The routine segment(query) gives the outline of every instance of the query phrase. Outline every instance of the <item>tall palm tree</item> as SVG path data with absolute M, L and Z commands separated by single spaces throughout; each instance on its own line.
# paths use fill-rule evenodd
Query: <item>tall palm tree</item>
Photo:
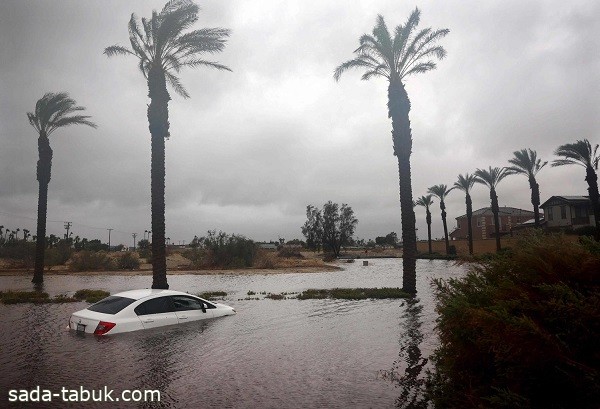
M 431 226 L 432 219 L 431 218 L 430 206 L 433 204 L 432 195 L 428 194 L 417 199 L 416 205 L 425 207 L 426 213 L 426 220 L 428 232 L 428 246 L 429 254 L 433 253 L 432 252 Z
M 468 231 L 468 240 L 469 254 L 473 255 L 473 243 L 472 220 L 472 200 L 470 194 L 470 192 L 475 182 L 475 175 L 468 174 L 462 175 L 463 174 L 458 175 L 458 180 L 454 184 L 454 188 L 462 191 L 465 193 L 466 211 Z
M 189 0 L 173 0 L 168 2 L 160 13 L 153 11 L 151 19 L 141 18 L 141 24 L 133 13 L 128 26 L 131 49 L 116 45 L 107 47 L 104 52 L 107 56 L 122 55 L 131 55 L 139 59 L 138 67 L 147 81 L 150 101 L 147 112 L 151 137 L 151 202 L 152 224 L 151 229 L 154 234 L 152 242 L 153 288 L 168 289 L 166 273 L 165 217 L 165 140 L 169 137 L 168 104 L 170 96 L 167 90 L 167 82 L 179 94 L 185 98 L 190 97 L 176 75 L 184 67 L 207 67 L 232 71 L 227 67 L 215 62 L 202 59 L 202 54 L 219 52 L 224 49 L 226 40 L 230 33 L 226 28 L 204 28 L 185 33 L 182 32 L 198 20 L 199 7 Z
M 89 120 L 90 116 L 75 114 L 86 108 L 77 106 L 75 100 L 69 98 L 68 93 L 47 93 L 37 101 L 34 112 L 26 113 L 30 123 L 38 133 L 38 147 L 39 159 L 37 163 L 37 178 L 39 185 L 36 251 L 34 273 L 32 282 L 38 284 L 43 282 L 44 255 L 45 247 L 48 189 L 48 185 L 51 178 L 51 169 L 53 152 L 50 146 L 49 136 L 58 129 L 73 125 L 85 125 L 96 128 L 95 124 Z
M 583 166 L 586 170 L 586 175 L 585 179 L 588 184 L 588 189 L 589 197 L 591 201 L 595 219 L 596 229 L 595 238 L 600 242 L 600 197 L 597 179 L 597 174 L 598 164 L 600 160 L 600 156 L 598 156 L 598 143 L 593 147 L 587 138 L 583 140 L 579 140 L 574 143 L 562 145 L 557 148 L 554 153 L 558 156 L 561 156 L 565 159 L 557 159 L 552 162 L 552 166 L 573 165 L 571 164 Z
M 334 74 L 335 81 L 339 80 L 342 74 L 353 67 L 365 69 L 362 79 L 367 80 L 373 77 L 385 77 L 388 81 L 388 115 L 392 120 L 392 134 L 394 154 L 398 161 L 403 249 L 403 289 L 416 294 L 416 243 L 415 216 L 413 205 L 410 158 L 412 150 L 412 138 L 409 117 L 410 103 L 404 82 L 410 75 L 427 72 L 436 68 L 435 59 L 445 58 L 446 50 L 436 43 L 448 34 L 448 29 L 433 30 L 429 28 L 417 31 L 421 12 L 416 8 L 411 14 L 405 24 L 396 27 L 393 36 L 389 31 L 382 16 L 378 16 L 372 35 L 364 34 L 359 39 L 360 46 L 354 51 L 356 57 L 343 63 L 336 68 Z
M 500 235 L 499 212 L 498 195 L 497 197 L 496 188 L 500 181 L 501 181 L 512 173 L 506 167 L 500 168 L 496 167 L 492 168 L 490 165 L 489 170 L 481 169 L 477 169 L 475 173 L 476 178 L 475 182 L 486 185 L 490 190 L 491 206 L 494 220 L 495 230 L 496 247 L 497 251 L 501 251 Z
M 428 193 L 429 193 L 435 196 L 439 199 L 444 232 L 446 254 L 449 254 L 449 245 L 448 230 L 447 228 L 445 199 L 447 196 L 454 188 L 448 188 L 448 186 L 444 184 L 441 184 L 432 186 L 428 189 Z
M 535 227 L 540 227 L 540 217 L 539 213 L 540 197 L 539 185 L 536 180 L 536 175 L 548 162 L 546 161 L 542 162 L 540 158 L 537 157 L 537 152 L 531 149 L 521 149 L 523 150 L 513 152 L 514 157 L 508 160 L 513 165 L 507 168 L 510 173 L 515 174 L 521 174 L 529 178 L 528 179 L 531 191 L 531 202 L 534 209 Z

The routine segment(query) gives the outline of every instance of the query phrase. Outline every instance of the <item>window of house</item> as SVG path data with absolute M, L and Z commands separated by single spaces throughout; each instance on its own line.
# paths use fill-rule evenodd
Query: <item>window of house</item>
M 547 215 L 549 221 L 552 221 L 553 219 L 553 209 L 551 206 L 548 210 Z
M 566 213 L 566 207 L 567 206 L 563 205 L 561 207 L 560 205 L 561 215 L 561 219 L 565 219 L 567 218 Z

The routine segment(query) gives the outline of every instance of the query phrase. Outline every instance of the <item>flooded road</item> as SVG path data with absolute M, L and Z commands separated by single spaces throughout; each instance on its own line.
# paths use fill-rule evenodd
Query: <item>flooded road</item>
M 100 338 L 78 336 L 65 330 L 70 313 L 89 305 L 85 303 L 0 306 L 1 321 L 0 328 L 0 407 L 7 407 L 8 389 L 42 387 L 58 392 L 62 387 L 96 389 L 107 387 L 120 394 L 124 389 L 155 389 L 161 392 L 161 403 L 133 403 L 89 404 L 82 407 L 246 408 L 392 408 L 401 392 L 388 380 L 382 378 L 379 372 L 391 369 L 407 336 L 404 325 L 406 304 L 403 300 L 266 300 L 259 293 L 297 292 L 310 288 L 361 287 L 401 287 L 401 259 L 376 259 L 363 266 L 361 262 L 342 265 L 343 271 L 321 273 L 217 276 L 177 275 L 169 277 L 170 288 L 194 293 L 219 290 L 227 292 L 224 302 L 236 308 L 238 315 L 202 322 Z M 419 316 L 424 336 L 419 348 L 426 353 L 435 347 L 435 338 L 432 334 L 435 316 L 429 283 L 433 277 L 453 277 L 462 274 L 463 268 L 450 262 L 419 260 L 417 265 L 419 299 L 422 306 Z M 114 293 L 130 289 L 148 287 L 152 281 L 150 276 L 47 276 L 44 290 L 50 294 L 71 293 L 81 288 L 104 289 Z M 0 290 L 31 290 L 30 277 L 0 277 Z M 51 404 L 36 404 L 29 407 L 80 407 L 55 402 Z M 249 291 L 256 292 L 261 300 L 245 300 Z

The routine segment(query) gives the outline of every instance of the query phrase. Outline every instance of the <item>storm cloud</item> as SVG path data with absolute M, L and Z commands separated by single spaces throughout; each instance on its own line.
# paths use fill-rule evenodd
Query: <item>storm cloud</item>
M 177 243 L 215 228 L 261 240 L 300 238 L 306 204 L 320 205 L 329 200 L 351 204 L 359 221 L 357 235 L 365 239 L 401 230 L 397 166 L 392 150 L 390 121 L 387 117 L 385 80 L 360 81 L 360 73 L 346 73 L 337 84 L 332 76 L 335 67 L 351 57 L 361 34 L 371 31 L 378 13 L 384 15 L 390 28 L 404 22 L 415 5 L 422 10 L 421 27 L 449 28 L 451 32 L 443 41 L 448 54 L 435 71 L 408 79 L 414 146 L 412 160 L 414 197 L 424 194 L 429 186 L 441 183 L 452 185 L 458 174 L 489 166 L 504 166 L 514 150 L 532 148 L 549 161 L 556 146 L 584 138 L 600 143 L 600 4 L 596 1 L 424 1 L 419 4 L 386 0 L 368 1 L 255 1 L 214 0 L 198 2 L 202 9 L 197 27 L 226 27 L 233 31 L 225 51 L 213 58 L 233 69 L 233 73 L 203 69 L 183 71 L 182 80 L 192 97 L 186 100 L 172 92 L 170 107 L 171 137 L 166 146 L 167 236 Z M 62 221 L 72 221 L 75 235 L 107 240 L 106 228 L 113 228 L 113 242 L 130 243 L 132 233 L 150 229 L 150 148 L 146 109 L 148 101 L 145 82 L 132 58 L 106 58 L 102 49 L 111 44 L 127 45 L 127 23 L 132 12 L 144 17 L 163 6 L 164 1 L 7 1 L 0 2 L 0 225 L 34 229 L 37 201 L 35 170 L 37 155 L 36 135 L 25 115 L 45 92 L 67 91 L 93 118 L 99 129 L 80 127 L 62 129 L 52 135 L 53 169 L 49 188 L 48 233 L 62 234 Z M 576 167 L 544 168 L 539 175 L 542 201 L 552 195 L 587 194 L 583 169 Z M 499 184 L 499 204 L 530 209 L 528 182 L 523 176 L 512 176 Z M 448 219 L 464 214 L 464 199 L 458 191 L 448 196 Z M 477 185 L 473 193 L 474 208 L 489 206 L 488 191 Z M 434 237 L 443 235 L 437 203 L 433 207 Z M 423 208 L 416 209 L 420 237 L 425 229 Z

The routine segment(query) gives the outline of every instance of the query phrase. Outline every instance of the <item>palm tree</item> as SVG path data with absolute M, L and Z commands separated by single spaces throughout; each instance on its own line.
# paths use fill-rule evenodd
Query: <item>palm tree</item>
M 440 184 L 432 186 L 428 189 L 428 193 L 429 193 L 437 197 L 440 201 L 440 206 L 444 232 L 445 242 L 446 254 L 449 254 L 449 247 L 448 230 L 447 228 L 445 199 L 447 196 L 454 188 L 449 188 L 444 184 Z
M 454 184 L 454 188 L 461 190 L 465 193 L 466 211 L 468 231 L 468 240 L 469 254 L 473 255 L 473 243 L 472 220 L 472 202 L 470 192 L 475 182 L 476 177 L 467 173 L 463 176 L 462 174 L 458 175 L 458 180 Z
M 168 2 L 160 13 L 153 11 L 151 19 L 141 18 L 141 27 L 136 16 L 132 14 L 128 27 L 131 49 L 116 45 L 107 47 L 104 52 L 107 56 L 122 55 L 131 55 L 139 59 L 138 67 L 147 81 L 150 101 L 147 114 L 151 136 L 151 202 L 152 224 L 151 229 L 154 235 L 152 242 L 153 288 L 167 289 L 165 231 L 165 140 L 169 137 L 168 104 L 170 97 L 166 87 L 167 81 L 175 92 L 186 98 L 190 97 L 176 75 L 184 67 L 196 68 L 205 66 L 222 70 L 231 70 L 225 66 L 199 57 L 203 54 L 219 52 L 224 49 L 229 30 L 221 28 L 205 28 L 192 31 L 184 34 L 183 30 L 188 28 L 198 20 L 198 6 L 188 0 L 173 0 Z
M 476 178 L 475 181 L 485 185 L 490 189 L 491 206 L 494 220 L 495 229 L 496 247 L 497 251 L 501 251 L 500 235 L 499 212 L 498 195 L 497 197 L 496 188 L 500 181 L 501 181 L 512 173 L 506 167 L 500 168 L 496 167 L 492 168 L 490 165 L 489 170 L 481 169 L 477 169 L 475 173 Z
M 32 282 L 38 284 L 43 282 L 44 255 L 45 247 L 48 187 L 51 176 L 51 169 L 53 152 L 50 146 L 49 136 L 58 129 L 73 125 L 86 125 L 94 128 L 98 127 L 89 120 L 89 116 L 75 113 L 85 110 L 85 107 L 77 106 L 75 100 L 69 98 L 68 93 L 47 93 L 37 101 L 34 112 L 26 113 L 30 123 L 38 133 L 38 145 L 39 159 L 37 163 L 37 179 L 39 183 L 37 226 L 37 235 L 34 273 Z
M 422 196 L 416 200 L 416 205 L 425 207 L 426 213 L 426 220 L 428 231 L 428 246 L 429 254 L 433 253 L 432 252 L 431 228 L 431 223 L 432 221 L 431 216 L 430 207 L 433 203 L 432 197 L 431 193 L 430 195 Z
M 593 147 L 587 139 L 575 141 L 575 143 L 562 145 L 557 148 L 554 153 L 558 156 L 561 156 L 565 159 L 557 159 L 552 162 L 552 166 L 573 165 L 571 164 L 583 166 L 586 170 L 586 175 L 585 179 L 588 184 L 588 191 L 590 200 L 592 204 L 596 226 L 596 230 L 595 239 L 600 241 L 600 196 L 598 188 L 597 175 L 598 164 L 600 160 L 598 153 L 598 143 Z
M 360 46 L 354 51 L 356 57 L 341 64 L 335 69 L 334 77 L 337 82 L 345 71 L 354 68 L 362 68 L 366 70 L 362 77 L 363 81 L 375 77 L 384 77 L 389 81 L 388 92 L 388 115 L 392 120 L 392 133 L 394 154 L 398 161 L 403 249 L 403 287 L 407 292 L 416 293 L 416 237 L 411 180 L 410 156 L 412 151 L 412 139 L 409 116 L 410 102 L 403 82 L 411 75 L 426 72 L 437 68 L 434 59 L 445 58 L 446 52 L 437 42 L 448 34 L 448 29 L 433 30 L 428 28 L 416 32 L 420 17 L 420 11 L 416 8 L 411 14 L 405 24 L 397 26 L 392 37 L 382 16 L 378 16 L 372 35 L 364 34 L 359 39 Z
M 539 186 L 536 180 L 537 173 L 548 163 L 547 161 L 543 162 L 537 156 L 537 152 L 530 149 L 521 149 L 523 150 L 513 152 L 514 157 L 508 160 L 513 165 L 507 168 L 511 174 L 521 174 L 529 178 L 528 179 L 531 191 L 531 202 L 534 209 L 535 227 L 540 227 L 540 217 L 539 213 L 540 197 Z

